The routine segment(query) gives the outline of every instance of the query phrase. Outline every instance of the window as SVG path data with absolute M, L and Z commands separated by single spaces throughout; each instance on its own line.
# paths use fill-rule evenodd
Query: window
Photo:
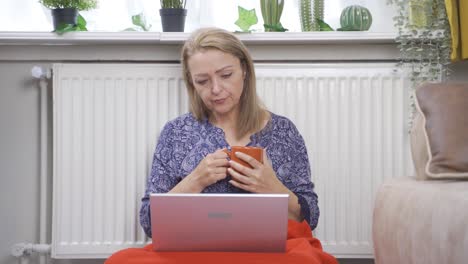
M 87 20 L 89 31 L 108 31 L 113 32 L 122 31 L 133 26 L 131 20 L 131 16 L 140 13 L 144 14 L 148 23 L 152 25 L 151 31 L 162 31 L 159 13 L 159 0 L 99 0 L 99 7 L 95 10 L 82 12 L 83 17 Z M 260 0 L 187 0 L 188 14 L 186 20 L 186 33 L 203 26 L 217 26 L 231 31 L 240 30 L 234 23 L 237 19 L 237 6 L 239 5 L 247 9 L 255 8 L 259 22 L 251 28 L 257 31 L 263 31 L 263 21 L 260 9 Z M 42 31 L 47 32 L 52 30 L 52 19 L 50 15 L 50 11 L 35 0 L 16 0 L 14 1 L 3 1 L 0 13 L 0 31 Z M 339 19 L 342 9 L 349 5 L 356 4 L 365 6 L 372 12 L 373 22 L 369 32 L 394 32 L 393 21 L 394 10 L 390 6 L 386 5 L 384 0 L 325 0 L 325 15 L 324 20 L 335 29 L 340 27 Z M 285 0 L 284 10 L 281 19 L 283 26 L 291 32 L 300 32 L 299 0 Z

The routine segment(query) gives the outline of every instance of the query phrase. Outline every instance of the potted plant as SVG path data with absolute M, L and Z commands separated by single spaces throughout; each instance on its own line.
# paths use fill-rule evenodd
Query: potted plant
M 160 13 L 162 25 L 163 32 L 184 32 L 185 23 L 185 19 L 187 14 L 187 10 L 185 8 L 186 4 L 186 0 L 160 0 L 161 6 Z
M 281 24 L 280 20 L 282 13 L 284 4 L 284 0 L 260 0 L 262 17 L 263 17 L 264 21 L 264 27 L 266 32 L 278 31 L 281 32 L 287 31 Z
M 71 28 L 73 28 L 76 30 L 86 30 L 85 26 L 86 24 L 82 18 L 78 22 L 78 12 L 83 11 L 90 10 L 96 8 L 97 4 L 97 0 L 39 0 L 40 3 L 46 7 L 52 10 L 53 23 L 54 27 L 54 31 L 58 31 L 63 30 L 68 28 L 70 32 Z
M 340 16 L 340 22 L 341 28 L 337 29 L 340 31 L 364 31 L 368 30 L 372 24 L 372 16 L 370 11 L 366 7 L 358 5 L 352 5 L 343 9 L 343 10 Z
M 320 26 L 317 20 L 324 20 L 324 0 L 300 0 L 300 17 L 301 27 L 302 31 L 320 31 Z

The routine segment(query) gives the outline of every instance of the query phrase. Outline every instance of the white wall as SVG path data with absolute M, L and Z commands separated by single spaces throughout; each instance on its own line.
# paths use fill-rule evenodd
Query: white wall
M 33 65 L 38 65 L 51 68 L 51 64 L 27 62 L 16 63 L 0 61 L 0 264 L 18 263 L 17 259 L 11 256 L 10 251 L 13 244 L 20 243 L 37 243 L 39 239 L 39 214 L 40 138 L 40 96 L 39 89 L 30 72 Z M 76 264 L 83 263 L 90 264 L 103 262 L 94 260 L 76 261 L 61 261 L 57 263 L 72 263 Z M 34 257 L 30 263 L 34 263 L 38 260 Z
M 28 79 L 30 65 L 26 63 L 9 63 L 0 63 L 0 168 L 0 212 L 1 216 L 0 233 L 0 263 L 13 263 L 14 259 L 10 255 L 10 246 L 17 242 L 26 241 L 35 242 L 38 238 L 38 227 L 37 223 L 39 214 L 38 210 L 39 184 L 38 174 L 39 168 L 39 146 L 38 142 L 39 136 L 38 130 L 39 122 L 39 91 Z

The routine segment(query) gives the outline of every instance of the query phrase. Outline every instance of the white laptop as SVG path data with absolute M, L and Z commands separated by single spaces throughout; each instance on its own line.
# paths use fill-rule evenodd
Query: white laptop
M 285 252 L 287 235 L 288 203 L 289 194 L 165 194 L 151 194 L 150 199 L 152 235 L 154 251 L 204 251 Z

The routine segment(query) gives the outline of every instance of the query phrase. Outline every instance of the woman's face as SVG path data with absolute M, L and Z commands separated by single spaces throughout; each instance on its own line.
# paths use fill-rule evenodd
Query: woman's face
M 195 90 L 206 106 L 216 118 L 226 116 L 235 113 L 239 110 L 239 102 L 243 91 L 244 75 L 245 75 L 238 58 L 230 54 L 214 49 L 210 49 L 205 51 L 196 53 L 188 59 L 188 66 Z

